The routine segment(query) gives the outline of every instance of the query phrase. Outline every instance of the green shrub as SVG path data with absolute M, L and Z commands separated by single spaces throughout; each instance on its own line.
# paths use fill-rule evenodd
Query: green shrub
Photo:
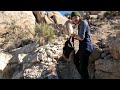
M 44 38 L 46 42 L 50 41 L 54 38 L 55 34 L 55 32 L 54 28 L 48 25 L 49 24 L 42 23 L 40 24 L 36 24 L 35 35 L 35 37 L 38 43 L 38 41 L 40 41 L 40 38 Z M 40 42 L 39 42 L 39 43 L 40 43 Z

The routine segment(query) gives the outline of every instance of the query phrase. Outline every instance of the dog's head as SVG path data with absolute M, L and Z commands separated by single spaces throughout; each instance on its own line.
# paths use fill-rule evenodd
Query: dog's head
M 74 54 L 75 52 L 74 48 L 73 43 L 71 40 L 71 38 L 69 38 L 65 43 L 64 47 L 63 48 L 63 57 L 68 61 L 74 58 Z

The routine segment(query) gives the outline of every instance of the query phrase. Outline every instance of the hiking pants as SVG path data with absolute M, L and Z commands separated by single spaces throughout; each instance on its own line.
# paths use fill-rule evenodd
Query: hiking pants
M 79 73 L 80 73 L 81 77 L 81 79 L 89 79 L 88 69 L 88 65 L 89 55 L 90 57 L 91 53 L 87 51 L 82 51 L 78 50 L 77 54 L 76 54 L 74 62 Z

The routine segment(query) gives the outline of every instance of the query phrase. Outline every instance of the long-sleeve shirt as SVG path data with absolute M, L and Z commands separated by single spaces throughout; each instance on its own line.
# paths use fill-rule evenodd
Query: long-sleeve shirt
M 82 51 L 86 51 L 86 50 L 90 52 L 94 51 L 93 50 L 92 44 L 90 36 L 90 28 L 88 22 L 86 20 L 82 20 L 78 26 L 78 35 L 81 36 L 79 37 L 83 39 L 83 41 L 79 41 L 79 49 Z

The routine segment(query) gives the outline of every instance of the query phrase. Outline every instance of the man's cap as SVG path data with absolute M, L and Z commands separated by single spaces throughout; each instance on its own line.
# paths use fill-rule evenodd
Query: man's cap
M 80 13 L 77 11 L 75 11 L 71 13 L 71 18 L 75 16 L 77 16 L 81 17 Z

